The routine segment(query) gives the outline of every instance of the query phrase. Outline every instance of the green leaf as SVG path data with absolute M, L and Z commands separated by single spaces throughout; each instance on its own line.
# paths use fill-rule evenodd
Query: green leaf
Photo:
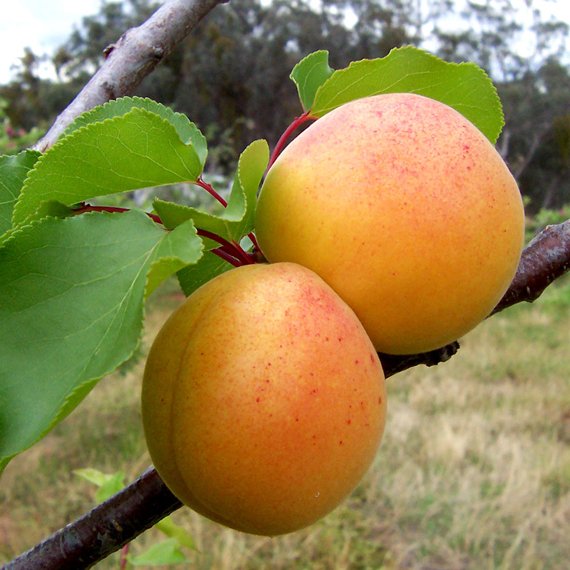
M 179 283 L 185 295 L 189 297 L 195 290 L 215 277 L 235 267 L 229 263 L 225 261 L 215 254 L 210 251 L 206 251 L 200 260 L 195 265 L 191 265 L 184 268 L 177 273 Z
M 155 566 L 168 565 L 185 564 L 189 562 L 181 550 L 177 539 L 172 538 L 153 545 L 143 553 L 137 556 L 128 556 L 128 562 L 134 566 Z
M 91 213 L 64 219 L 46 218 L 20 229 L 0 250 L 0 469 L 15 455 L 32 445 L 72 411 L 102 377 L 110 373 L 129 358 L 137 347 L 142 328 L 144 296 L 163 278 L 198 260 L 201 255 L 202 245 L 190 221 L 169 233 L 141 212 L 132 211 L 123 214 Z
M 12 227 L 12 212 L 17 199 L 20 193 L 21 188 L 28 173 L 40 156 L 40 152 L 30 151 L 24 151 L 16 155 L 4 156 L 0 156 L 0 236 Z
M 187 220 L 192 219 L 196 227 L 213 233 L 229 241 L 238 241 L 254 228 L 255 209 L 257 192 L 269 160 L 269 149 L 266 140 L 257 140 L 252 143 L 244 150 L 239 159 L 228 204 L 221 215 L 212 214 L 186 206 L 160 200 L 155 200 L 154 207 L 166 227 L 172 228 Z
M 157 245 L 154 252 L 147 278 L 146 296 L 150 295 L 163 281 L 183 268 L 194 264 L 200 260 L 203 254 L 203 245 L 201 240 L 197 234 L 193 222 L 190 220 L 178 226 L 165 236 Z
M 91 123 L 63 138 L 39 159 L 27 178 L 13 212 L 13 223 L 18 226 L 32 217 L 44 201 L 57 201 L 69 206 L 90 198 L 142 188 L 196 180 L 202 171 L 200 159 L 194 147 L 183 143 L 174 127 L 160 116 L 143 109 L 134 108 L 126 114 L 98 122 Z
M 185 144 L 191 144 L 198 155 L 203 168 L 207 157 L 207 143 L 204 136 L 194 123 L 190 121 L 186 115 L 175 112 L 170 108 L 148 98 L 134 97 L 123 97 L 108 102 L 93 109 L 79 116 L 65 131 L 65 135 L 89 124 L 124 115 L 134 108 L 144 109 L 160 116 L 167 121 L 176 129 L 181 141 Z
M 125 473 L 121 471 L 111 474 L 106 474 L 98 470 L 91 468 L 87 468 L 83 469 L 74 470 L 74 474 L 94 484 L 99 488 L 95 496 L 96 501 L 99 503 L 103 502 L 123 489 L 125 485 Z
M 437 100 L 454 108 L 461 113 L 483 132 L 492 143 L 496 141 L 501 131 L 504 121 L 501 104 L 493 83 L 484 71 L 473 63 L 452 63 L 446 62 L 429 53 L 410 46 L 394 49 L 384 58 L 354 62 L 344 69 L 336 71 L 318 88 L 311 111 L 311 116 L 320 117 L 347 102 L 364 97 L 386 93 L 407 92 L 423 95 Z
M 179 545 L 188 548 L 192 550 L 196 550 L 196 545 L 191 535 L 182 527 L 174 523 L 171 516 L 167 516 L 157 523 L 155 527 L 167 536 L 176 539 Z
M 334 70 L 329 66 L 328 59 L 328 51 L 324 50 L 311 53 L 304 58 L 292 69 L 290 77 L 296 84 L 300 100 L 305 111 L 311 109 L 317 90 L 332 74 Z

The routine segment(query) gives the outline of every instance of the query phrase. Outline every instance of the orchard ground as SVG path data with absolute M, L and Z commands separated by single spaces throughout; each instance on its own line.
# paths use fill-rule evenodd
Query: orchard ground
M 208 570 L 253 569 L 463 569 L 564 570 L 570 557 L 570 385 L 568 346 L 570 326 L 570 275 L 548 289 L 537 303 L 519 305 L 489 319 L 463 339 L 461 351 L 450 362 L 431 368 L 420 367 L 388 379 L 389 411 L 384 440 L 373 467 L 353 495 L 328 517 L 304 531 L 273 539 L 244 535 L 221 527 L 184 508 L 172 517 L 190 531 L 199 550 L 187 552 L 188 568 Z M 0 489 L 0 562 L 9 560 L 94 505 L 95 488 L 72 472 L 88 466 L 111 474 L 122 469 L 130 482 L 149 464 L 141 429 L 139 401 L 144 355 L 164 319 L 182 299 L 171 285 L 150 300 L 147 319 L 147 332 L 141 352 L 120 371 L 103 380 L 81 406 L 40 443 L 14 460 L 5 471 Z M 164 537 L 152 529 L 130 546 L 134 555 Z M 120 567 L 117 553 L 95 567 L 103 569 Z

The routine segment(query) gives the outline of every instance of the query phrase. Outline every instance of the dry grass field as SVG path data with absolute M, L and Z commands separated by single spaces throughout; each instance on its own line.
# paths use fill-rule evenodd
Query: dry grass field
M 567 570 L 570 558 L 570 279 L 550 288 L 536 304 L 517 306 L 485 322 L 462 340 L 462 349 L 451 361 L 434 368 L 420 367 L 389 379 L 389 415 L 384 440 L 373 467 L 353 495 L 331 515 L 305 531 L 271 539 L 250 536 L 227 530 L 185 509 L 174 514 L 175 521 L 189 530 L 198 548 L 187 552 L 188 562 L 181 567 L 202 570 L 277 569 L 319 569 L 509 570 Z M 122 469 L 130 481 L 150 463 L 142 439 L 138 399 L 144 358 L 140 357 L 103 381 L 74 413 L 38 445 L 14 460 L 7 468 L 0 484 L 0 562 L 5 562 L 94 505 L 95 488 L 72 472 L 89 466 L 111 474 Z M 148 312 L 147 332 L 141 354 L 179 298 L 165 293 L 153 299 Z M 161 537 L 152 529 L 131 545 L 131 552 L 138 553 Z M 120 568 L 118 554 L 96 565 L 102 569 Z

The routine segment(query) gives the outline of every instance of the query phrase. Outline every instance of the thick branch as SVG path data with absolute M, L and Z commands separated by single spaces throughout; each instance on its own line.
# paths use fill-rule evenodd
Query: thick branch
M 43 152 L 53 145 L 61 134 L 77 116 L 98 105 L 121 96 L 131 94 L 140 83 L 173 49 L 181 41 L 193 30 L 203 17 L 219 4 L 229 0 L 170 0 L 164 4 L 145 22 L 140 26 L 126 31 L 117 42 L 107 49 L 105 62 L 72 102 L 58 117 L 46 135 L 36 145 L 36 149 Z
M 56 569 L 60 570 L 85 568 L 104 558 L 155 524 L 168 514 L 182 505 L 167 488 L 154 470 L 150 469 L 137 480 L 110 499 L 74 522 L 68 525 L 7 565 L 5 569 L 14 570 Z M 570 269 L 570 219 L 560 225 L 546 227 L 524 250 L 518 270 L 511 286 L 492 314 L 523 301 L 533 302 L 551 283 Z M 421 354 L 404 356 L 380 355 L 387 377 L 419 364 L 434 365 L 449 359 L 459 348 L 458 343 L 453 343 L 441 349 Z

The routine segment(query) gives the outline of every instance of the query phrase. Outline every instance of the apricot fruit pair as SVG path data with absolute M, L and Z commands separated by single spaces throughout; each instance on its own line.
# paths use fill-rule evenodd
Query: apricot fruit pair
M 390 94 L 361 99 L 342 106 L 319 119 L 288 146 L 267 173 L 257 207 L 256 232 L 263 253 L 271 263 L 241 267 L 218 276 L 198 289 L 167 321 L 152 346 L 145 369 L 142 398 L 143 423 L 151 457 L 164 482 L 187 505 L 211 519 L 241 531 L 271 536 L 291 532 L 311 524 L 329 512 L 355 488 L 373 459 L 384 429 L 386 402 L 384 376 L 376 351 L 401 354 L 433 350 L 463 335 L 485 318 L 504 294 L 515 273 L 523 244 L 524 214 L 518 187 L 496 150 L 477 128 L 452 108 L 433 100 L 413 94 Z
M 218 276 L 198 289 L 171 315 L 158 334 L 150 350 L 144 374 L 142 397 L 142 412 L 145 435 L 152 460 L 163 481 L 186 505 L 215 521 L 245 532 L 270 536 L 296 531 L 323 517 L 354 489 L 374 458 L 384 427 L 386 408 L 385 378 L 376 352 L 357 317 L 335 292 L 313 272 L 294 263 L 246 265 Z
M 510 285 L 519 261 L 524 235 L 524 215 L 520 192 L 504 161 L 483 134 L 459 112 L 437 101 L 410 93 L 384 94 L 352 101 L 327 114 L 294 139 L 272 165 L 262 188 L 257 208 L 256 235 L 263 253 L 270 262 L 289 261 L 303 265 L 320 275 L 358 315 L 378 351 L 396 354 L 416 353 L 436 349 L 460 337 L 486 318 Z

